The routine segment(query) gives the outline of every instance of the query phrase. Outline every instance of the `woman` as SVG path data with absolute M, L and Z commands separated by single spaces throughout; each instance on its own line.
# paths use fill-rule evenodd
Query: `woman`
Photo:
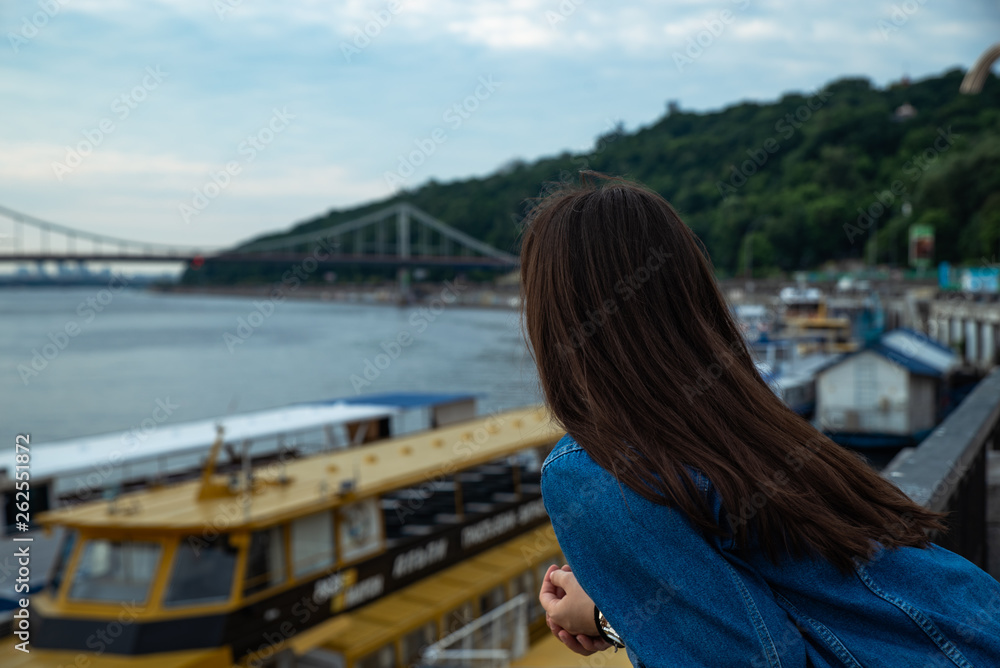
M 586 655 L 621 640 L 636 666 L 1000 666 L 1000 584 L 966 560 L 927 541 L 928 530 L 941 530 L 940 516 L 917 505 L 855 455 L 833 443 L 782 404 L 762 380 L 714 280 L 712 268 L 695 237 L 663 198 L 635 184 L 590 173 L 591 184 L 545 196 L 531 216 L 522 242 L 521 267 L 525 324 L 548 407 L 567 432 L 543 464 L 542 492 L 568 567 L 550 569 L 540 595 L 551 629 L 572 649 Z

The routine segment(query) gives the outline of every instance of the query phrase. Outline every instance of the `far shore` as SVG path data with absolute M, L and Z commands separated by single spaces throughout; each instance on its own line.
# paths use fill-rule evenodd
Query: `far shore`
M 411 284 L 409 293 L 403 296 L 396 285 L 300 285 L 294 288 L 273 285 L 201 286 L 170 284 L 159 284 L 148 286 L 151 291 L 166 294 L 218 296 L 258 298 L 272 298 L 278 295 L 295 300 L 398 306 L 427 305 L 440 300 L 443 304 L 470 307 L 516 309 L 519 305 L 518 287 L 482 285 L 463 283 L 444 282 Z

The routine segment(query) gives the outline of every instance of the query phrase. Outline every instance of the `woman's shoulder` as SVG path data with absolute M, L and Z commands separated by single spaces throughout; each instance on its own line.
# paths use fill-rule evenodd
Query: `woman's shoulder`
M 595 462 L 586 451 L 568 432 L 558 441 L 543 462 L 541 469 L 542 474 L 545 475 L 547 469 L 556 468 L 564 470 L 569 469 L 598 468 L 606 475 L 611 476 L 610 472 L 606 471 Z M 710 497 L 714 495 L 715 490 L 709 478 L 700 470 L 687 464 L 685 467 L 695 485 L 702 494 Z
M 551 510 L 586 503 L 593 511 L 592 518 L 596 521 L 604 514 L 616 514 L 623 512 L 633 516 L 658 517 L 680 513 L 675 507 L 664 502 L 654 502 L 637 492 L 607 469 L 597 463 L 579 443 L 570 434 L 566 434 L 558 441 L 544 461 L 541 470 L 541 482 L 543 497 Z M 691 466 L 684 466 L 690 479 L 709 507 L 721 520 L 721 499 L 706 474 Z
M 584 500 L 593 508 L 607 501 L 618 485 L 612 474 L 597 464 L 580 444 L 567 433 L 556 444 L 543 462 L 541 469 L 541 490 L 547 506 L 552 511 L 568 506 L 574 506 Z
M 541 469 L 542 474 L 557 461 L 574 452 L 586 453 L 582 446 L 580 446 L 574 438 L 567 433 L 558 441 L 543 462 Z M 565 465 L 570 464 L 570 461 L 564 461 L 559 465 Z

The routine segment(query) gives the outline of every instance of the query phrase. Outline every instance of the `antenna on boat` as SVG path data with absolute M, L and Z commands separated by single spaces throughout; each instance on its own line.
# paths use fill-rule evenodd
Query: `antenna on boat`
M 288 484 L 289 480 L 287 473 L 287 456 L 290 449 L 286 446 L 283 433 L 277 436 L 279 462 L 280 466 L 279 483 L 282 485 Z
M 252 502 L 253 490 L 253 476 L 249 451 L 252 442 L 248 439 L 243 440 L 242 455 L 243 483 L 242 493 L 243 505 L 243 511 L 245 519 L 249 516 Z
M 116 515 L 119 511 L 118 500 L 121 490 L 120 485 L 116 484 L 104 490 L 104 497 L 109 503 L 107 511 L 109 515 Z
M 251 464 L 252 460 L 250 456 L 250 452 L 251 443 L 250 439 L 244 439 L 242 443 L 241 462 L 245 488 L 248 490 L 253 486 L 253 472 Z
M 287 463 L 285 459 L 283 452 L 279 459 L 280 471 L 278 480 L 279 484 L 284 485 L 288 484 L 289 480 L 287 473 Z
M 216 428 L 217 434 L 205 463 L 200 482 L 197 498 L 201 500 L 218 495 L 217 485 L 212 485 L 212 478 L 215 472 L 216 462 L 219 452 L 224 444 L 224 428 L 221 423 L 217 423 Z
M 339 493 L 341 496 L 346 495 L 354 491 L 360 478 L 360 467 L 358 458 L 356 455 L 353 459 L 353 476 L 349 479 L 344 479 L 340 481 Z

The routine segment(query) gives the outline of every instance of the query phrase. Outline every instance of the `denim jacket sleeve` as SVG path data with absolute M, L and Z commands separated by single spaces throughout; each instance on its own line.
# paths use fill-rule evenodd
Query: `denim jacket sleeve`
M 655 513 L 648 512 L 649 503 L 595 464 L 576 442 L 564 438 L 546 460 L 542 477 L 543 498 L 564 554 L 580 583 L 623 638 L 634 664 L 654 668 L 662 666 L 764 666 L 805 667 L 806 661 L 802 640 L 764 582 L 752 572 L 737 573 L 737 567 L 720 558 L 717 549 L 681 513 L 659 505 Z
M 567 434 L 542 465 L 542 494 L 561 548 L 578 580 L 623 638 L 634 664 L 651 668 L 665 666 L 861 667 L 865 666 L 1000 667 L 1000 583 L 963 558 L 940 547 L 884 549 L 866 563 L 857 562 L 853 573 L 843 575 L 823 559 L 786 559 L 775 565 L 757 551 L 737 555 L 726 542 L 706 538 L 677 510 L 650 502 L 612 478 Z M 697 484 L 721 516 L 721 501 L 708 479 L 692 469 Z

